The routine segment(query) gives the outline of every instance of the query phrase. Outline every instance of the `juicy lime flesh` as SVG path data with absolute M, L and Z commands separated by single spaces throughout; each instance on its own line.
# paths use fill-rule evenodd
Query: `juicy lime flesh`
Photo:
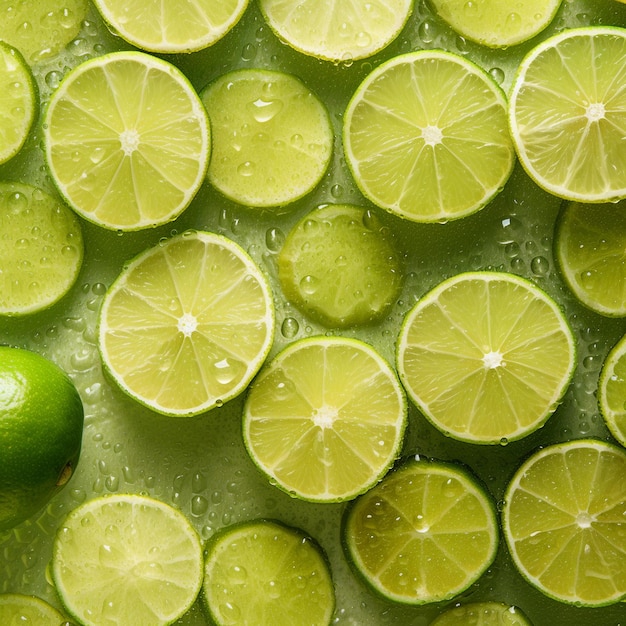
M 145 50 L 168 53 L 179 52 L 190 52 L 212 45 L 227 33 L 238 21 L 248 4 L 248 0 L 222 0 L 218 3 L 211 0 L 201 0 L 193 2 L 186 0 L 169 0 L 165 2 L 158 0 L 96 0 L 95 4 L 106 21 L 110 23 L 123 38 Z
M 441 17 L 463 36 L 490 47 L 504 47 L 517 44 L 533 37 L 547 27 L 554 18 L 563 0 L 533 0 L 515 4 L 496 0 L 471 1 L 465 0 L 433 0 L 433 4 Z
M 218 235 L 197 232 L 182 234 L 143 253 L 125 269 L 109 291 L 102 309 L 100 331 L 100 348 L 108 367 L 124 390 L 155 410 L 170 414 L 195 414 L 220 405 L 244 389 L 261 365 L 271 344 L 273 335 L 273 306 L 266 279 L 245 252 L 232 242 Z
M 541 186 L 557 196 L 585 202 L 613 201 L 626 197 L 626 152 L 623 146 L 626 129 L 626 95 L 623 86 L 626 81 L 626 29 L 594 27 L 567 31 L 548 40 L 532 51 L 522 63 L 511 97 L 511 128 L 520 160 L 531 177 Z
M 347 514 L 344 535 L 349 557 L 368 583 L 385 596 L 396 601 L 411 604 L 419 604 L 440 601 L 454 597 L 478 579 L 494 559 L 498 541 L 498 532 L 494 507 L 488 496 L 466 473 L 455 467 L 436 462 L 410 461 L 399 469 L 387 475 L 381 483 L 357 499 Z
M 452 437 L 477 443 L 497 443 L 522 437 L 542 425 L 555 408 L 571 378 L 575 363 L 575 350 L 572 334 L 563 315 L 551 298 L 530 283 L 515 276 L 496 272 L 478 272 L 461 275 L 443 282 L 420 301 L 406 317 L 398 348 L 398 365 L 401 377 L 410 396 L 435 426 Z
M 201 96 L 210 116 L 213 135 L 213 152 L 208 172 L 209 181 L 222 193 L 236 202 L 249 206 L 264 207 L 288 204 L 311 191 L 320 181 L 329 164 L 333 149 L 333 132 L 327 110 L 320 100 L 295 76 L 276 71 L 255 69 L 234 71 L 223 75 L 204 89 Z
M 288 299 L 308 314 L 329 326 L 343 327 L 377 320 L 386 314 L 398 296 L 403 282 L 403 275 L 400 257 L 395 248 L 391 232 L 381 223 L 371 211 L 351 205 L 329 205 L 308 213 L 290 232 L 278 257 L 278 266 L 280 283 Z
M 198 96 L 182 74 L 169 63 L 139 52 L 123 52 L 106 55 L 83 63 L 68 74 L 53 96 L 46 114 L 46 156 L 55 182 L 69 203 L 84 217 L 110 229 L 133 230 L 168 222 L 178 216 L 190 202 L 204 178 L 209 156 L 209 128 L 206 113 Z
M 107 623 L 149 624 L 158 626 L 172 623 L 188 610 L 198 595 L 202 580 L 203 555 L 200 539 L 188 520 L 180 512 L 165 504 L 148 497 L 133 495 L 116 495 L 95 498 L 73 510 L 58 529 L 53 545 L 52 576 L 57 590 L 68 612 L 86 626 L 101 626 Z
M 413 3 L 409 0 L 382 0 L 372 3 L 356 3 L 339 0 L 261 0 L 261 7 L 270 25 L 282 39 L 301 52 L 327 60 L 348 62 L 370 56 L 388 45 L 400 32 L 411 13 Z
M 617 601 L 626 595 L 626 546 L 624 542 L 623 520 L 626 514 L 626 451 L 603 442 L 581 440 L 545 448 L 533 456 L 519 469 L 507 490 L 504 514 L 504 531 L 514 560 L 524 576 L 546 594 L 564 602 L 588 605 L 602 605 Z
M 261 626 L 325 626 L 330 624 L 335 604 L 334 589 L 327 563 L 317 544 L 299 531 L 271 521 L 260 520 L 225 529 L 208 547 L 203 588 L 203 598 L 216 624 L 257 624 Z
M 72 381 L 57 365 L 36 353 L 26 350 L 0 346 L 0 450 L 0 531 L 14 527 L 39 512 L 59 490 L 65 486 L 77 466 L 81 450 L 84 414 L 81 398 Z
M 66 623 L 63 615 L 53 607 L 46 602 L 37 597 L 21 594 L 6 593 L 0 595 L 0 623 L 6 626 L 20 625 L 21 624 L 27 625 L 32 624 L 36 626 L 61 626 Z
M 406 414 L 405 398 L 393 371 L 368 345 L 356 340 L 312 338 L 292 344 L 263 369 L 251 387 L 245 407 L 244 424 L 244 440 L 253 460 L 279 486 L 293 495 L 310 500 L 327 501 L 353 498 L 379 480 L 396 458 L 404 433 Z
M 579 300 L 588 307 L 599 313 L 610 316 L 626 316 L 626 200 L 615 204 L 611 203 L 595 205 L 579 203 L 568 203 L 560 216 L 556 241 L 557 256 L 561 270 L 570 288 Z
M 57 302 L 74 284 L 82 264 L 83 254 L 82 228 L 77 217 L 65 205 L 42 190 L 25 184 L 4 182 L 0 184 L 0 260 L 0 315 L 20 315 L 35 312 L 46 308 Z
M 432 622 L 430 626 L 532 626 L 520 609 L 500 602 L 486 601 L 484 602 L 475 602 L 459 605 L 447 610 Z
M 612 433 L 621 444 L 626 446 L 626 339 L 622 338 L 611 351 L 607 357 L 603 366 L 598 389 L 599 403 L 604 420 Z
M 507 126 L 506 101 L 499 87 L 485 72 L 465 59 L 446 52 L 421 51 L 397 57 L 373 71 L 357 90 L 348 107 L 344 123 L 344 149 L 355 179 L 362 192 L 377 205 L 403 217 L 420 222 L 444 221 L 464 216 L 480 209 L 499 192 L 510 175 L 514 161 L 514 152 Z
M 35 95 L 33 79 L 28 68 L 20 54 L 14 49 L 2 43 L 2 38 L 0 35 L 0 165 L 14 156 L 21 148 L 26 140 L 35 116 Z

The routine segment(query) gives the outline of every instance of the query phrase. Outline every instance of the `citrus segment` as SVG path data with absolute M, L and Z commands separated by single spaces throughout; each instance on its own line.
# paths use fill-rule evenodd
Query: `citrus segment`
M 598 387 L 598 400 L 602 415 L 609 429 L 613 435 L 622 445 L 626 447 L 626 335 L 624 335 L 611 350 L 605 360 L 600 376 Z
M 268 207 L 288 204 L 310 192 L 320 181 L 329 164 L 333 149 L 333 132 L 328 113 L 323 103 L 295 76 L 274 70 L 244 69 L 227 73 L 206 87 L 200 94 L 209 114 L 213 136 L 213 153 L 208 172 L 209 181 L 223 194 L 238 203 L 256 207 Z
M 180 53 L 196 51 L 211 45 L 228 33 L 240 19 L 248 4 L 248 0 L 221 0 L 217 3 L 213 0 L 169 0 L 165 2 L 158 0 L 95 0 L 96 7 L 107 23 L 122 37 L 129 42 L 144 50 L 163 53 Z
M 21 624 L 27 625 L 31 624 L 35 626 L 61 626 L 67 623 L 63 615 L 53 607 L 46 602 L 35 596 L 19 594 L 8 593 L 0 595 L 0 623 L 6 626 L 20 625 Z
M 44 120 L 44 133 L 46 157 L 52 175 L 60 191 L 74 209 L 87 219 L 109 229 L 135 230 L 168 222 L 177 217 L 188 205 L 204 180 L 210 152 L 210 134 L 207 114 L 196 92 L 181 72 L 168 62 L 140 52 L 117 52 L 84 61 L 67 75 L 52 96 Z
M 502 91 L 486 72 L 468 60 L 448 52 L 423 50 L 395 57 L 376 68 L 358 87 L 346 110 L 343 131 L 345 155 L 355 180 L 362 193 L 380 207 L 416 222 L 436 222 L 459 218 L 482 208 L 502 189 L 513 168 L 514 151 L 507 126 L 507 103 Z
M 19 52 L 2 41 L 0 35 L 0 164 L 5 163 L 18 153 L 24 144 L 33 123 L 37 106 L 34 80 L 27 65 Z
M 429 420 L 446 435 L 469 442 L 486 444 L 501 443 L 523 437 L 542 425 L 556 407 L 572 377 L 575 365 L 575 342 L 569 326 L 557 304 L 544 292 L 527 280 L 510 274 L 484 271 L 463 273 L 442 282 L 421 299 L 406 316 L 398 339 L 397 360 L 400 377 L 410 397 Z
M 216 625 L 253 624 L 260 626 L 328 626 L 331 622 L 335 605 L 334 589 L 328 564 L 320 547 L 302 531 L 270 520 L 255 520 L 226 528 L 212 537 L 207 548 L 203 592 L 203 599 Z
M 620 317 L 626 315 L 626 202 L 592 205 L 572 202 L 565 205 L 557 223 L 555 239 L 556 256 L 562 273 L 568 285 L 576 297 L 586 306 L 603 315 Z
M 100 317 L 99 344 L 104 363 L 123 390 L 155 411 L 172 415 L 194 415 L 220 405 L 243 391 L 262 364 L 272 343 L 274 324 L 272 296 L 266 279 L 254 262 L 236 243 L 222 236 L 203 232 L 188 232 L 174 237 L 146 251 L 129 263 L 105 295 Z
M 278 256 L 279 281 L 287 298 L 312 317 L 331 327 L 343 327 L 377 321 L 386 314 L 400 293 L 403 276 L 400 256 L 394 246 L 393 235 L 377 218 L 372 211 L 352 205 L 326 205 L 308 213 L 290 231 Z
M 547 27 L 553 20 L 563 0 L 533 0 L 515 4 L 498 0 L 432 0 L 434 6 L 440 16 L 454 29 L 464 37 L 490 47 L 506 47 L 518 44 L 535 36 Z
M 599 26 L 566 30 L 546 40 L 530 51 L 520 64 L 510 98 L 510 126 L 519 159 L 528 173 L 542 188 L 559 197 L 584 202 L 608 202 L 626 197 L 626 152 L 623 147 L 626 130 L 626 93 L 623 87 L 626 81 L 626 29 Z
M 273 483 L 296 497 L 321 502 L 347 500 L 366 490 L 378 481 L 390 467 L 399 453 L 406 423 L 406 400 L 393 370 L 370 346 L 358 340 L 338 337 L 315 337 L 299 340 L 289 345 L 262 370 L 251 386 L 244 409 L 244 442 L 253 460 Z
M 626 549 L 623 526 L 626 509 L 626 452 L 614 445 L 595 440 L 577 440 L 545 447 L 534 454 L 517 470 L 506 491 L 503 512 L 503 529 L 511 555 L 517 567 L 527 580 L 545 594 L 560 601 L 580 605 L 599 606 L 622 600 L 626 594 Z
M 498 545 L 498 528 L 494 504 L 484 490 L 468 472 L 456 466 L 417 458 L 410 460 L 388 475 L 376 486 L 356 500 L 346 513 L 343 530 L 344 543 L 348 557 L 368 584 L 388 599 L 407 604 L 423 604 L 450 599 L 466 589 L 480 577 L 493 561 Z
M 203 572 L 203 557 L 201 541 L 193 527 L 181 512 L 149 496 L 131 495 L 112 495 L 92 499 L 73 510 L 61 524 L 54 539 L 51 571 L 54 584 L 67 611 L 84 626 L 102 626 L 106 624 L 147 624 L 159 626 L 173 623 L 188 611 L 200 592 Z
M 526 617 L 521 610 L 514 606 L 492 601 L 484 601 L 457 605 L 440 614 L 429 626 L 532 626 L 530 621 Z
M 62 203 L 42 190 L 25 184 L 8 182 L 1 182 L 0 187 L 0 303 L 0 315 L 23 315 L 39 311 L 52 305 L 62 298 L 76 281 L 83 260 L 83 241 L 81 225 L 74 213 Z

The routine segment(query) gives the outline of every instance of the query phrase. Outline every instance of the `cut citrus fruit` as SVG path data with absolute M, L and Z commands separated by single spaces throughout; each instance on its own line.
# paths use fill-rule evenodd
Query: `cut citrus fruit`
M 36 312 L 49 307 L 61 299 L 75 283 L 82 264 L 83 254 L 83 241 L 81 224 L 74 213 L 62 203 L 42 190 L 25 184 L 9 182 L 0 182 L 0 294 L 0 315 L 22 315 Z
M 529 281 L 508 273 L 483 271 L 463 273 L 445 280 L 423 297 L 406 316 L 397 344 L 397 360 L 400 377 L 409 395 L 426 417 L 446 435 L 469 442 L 485 444 L 502 443 L 523 437 L 543 425 L 557 406 L 573 375 L 576 359 L 574 338 L 563 313 L 551 297 Z
M 44 120 L 45 151 L 51 173 L 60 191 L 74 209 L 87 219 L 109 229 L 132 230 L 163 224 L 176 218 L 188 205 L 204 180 L 210 152 L 209 124 L 206 112 L 196 92 L 181 72 L 168 62 L 140 52 L 115 52 L 83 62 L 67 75 L 52 96 Z
M 419 222 L 439 222 L 462 217 L 481 209 L 502 189 L 512 170 L 515 154 L 507 126 L 506 99 L 499 86 L 483 69 L 459 55 L 437 50 L 423 50 L 397 56 L 377 67 L 358 87 L 346 110 L 343 129 L 344 151 L 356 183 L 364 195 L 377 205 L 402 217 Z
M 268 24 L 280 39 L 302 53 L 333 62 L 349 62 L 371 56 L 385 47 L 397 37 L 405 25 L 412 11 L 413 5 L 412 0 L 377 0 L 373 2 L 345 2 L 341 0 L 261 0 L 260 5 Z
M 189 610 L 199 594 L 203 575 L 203 553 L 200 538 L 191 524 L 181 512 L 166 504 L 148 496 L 119 494 L 94 498 L 74 509 L 61 524 L 54 539 L 51 573 L 55 586 L 67 611 L 84 626 L 102 626 L 106 624 L 136 624 L 159 626 L 173 623 Z
M 347 555 L 357 571 L 372 588 L 390 600 L 407 604 L 425 604 L 450 599 L 465 590 L 480 577 L 494 560 L 498 544 L 498 528 L 495 507 L 490 497 L 469 472 L 454 465 L 417 457 L 406 462 L 385 477 L 377 486 L 358 498 L 346 512 L 343 528 L 343 537 Z
M 247 253 L 231 240 L 215 234 L 200 232 L 186 232 L 147 250 L 127 265 L 105 296 L 100 315 L 99 342 L 104 363 L 123 390 L 155 411 L 171 415 L 194 415 L 221 405 L 244 390 L 265 359 L 273 341 L 274 317 L 272 297 L 266 278 Z
M 510 97 L 510 126 L 519 159 L 526 170 L 539 186 L 558 197 L 585 202 L 607 202 L 626 198 L 626 152 L 623 145 L 626 128 L 626 94 L 623 87 L 626 81 L 626 29 L 596 26 L 566 30 L 537 45 L 521 62 Z
M 506 47 L 518 44 L 535 36 L 545 29 L 553 20 L 563 0 L 533 0 L 515 4 L 498 0 L 431 0 L 439 15 L 456 31 L 464 37 L 489 47 Z
M 619 317 L 626 316 L 626 201 L 614 204 L 591 205 L 580 203 L 567 203 L 560 214 L 557 224 L 555 239 L 556 256 L 562 273 L 569 287 L 577 298 L 587 307 L 603 315 Z
M 5 163 L 18 153 L 26 141 L 34 120 L 37 106 L 34 80 L 28 66 L 19 52 L 2 41 L 0 36 L 0 164 Z
M 221 193 L 238 203 L 256 207 L 268 207 L 288 204 L 310 192 L 320 181 L 328 166 L 333 152 L 333 131 L 328 113 L 323 103 L 295 76 L 274 70 L 244 69 L 227 73 L 208 85 L 200 94 L 208 111 L 213 135 L 213 153 L 208 172 L 209 180 Z
M 331 622 L 335 605 L 334 589 L 328 564 L 320 547 L 302 531 L 270 520 L 255 520 L 226 528 L 212 537 L 207 547 L 205 571 L 202 597 L 216 626 L 239 624 L 254 624 L 258 626 L 328 626 Z
M 127 41 L 144 50 L 161 53 L 181 53 L 197 51 L 212 45 L 229 32 L 240 19 L 248 4 L 248 0 L 193 0 L 169 0 L 165 3 L 161 0 L 95 0 L 96 7 L 104 19 L 114 31 Z
M 626 451 L 605 441 L 577 440 L 545 447 L 534 454 L 522 464 L 507 487 L 503 512 L 503 529 L 512 558 L 524 577 L 545 594 L 557 600 L 578 605 L 601 606 L 622 600 L 626 595 L 626 544 L 624 540 L 624 519 L 626 515 Z
M 626 447 L 626 335 L 624 335 L 611 350 L 605 360 L 600 376 L 598 387 L 598 400 L 602 415 L 609 429 L 613 435 L 622 445 Z
M 406 400 L 396 375 L 388 364 L 373 348 L 359 340 L 336 337 L 312 337 L 293 342 L 263 368 L 251 386 L 244 409 L 244 441 L 253 461 L 269 477 L 271 482 L 296 497 L 312 501 L 327 502 L 351 499 L 378 482 L 397 458 L 403 439 L 407 415 Z
M 429 626 L 533 626 L 520 609 L 514 606 L 502 603 L 490 601 L 483 601 L 457 605 L 444 612 L 433 621 Z
M 68 623 L 63 615 L 48 603 L 35 596 L 20 594 L 6 593 L 8 594 L 0 594 L 0 623 L 6 626 L 18 626 L 22 624 L 26 626 L 30 625 L 37 626 L 62 626 Z
M 400 255 L 394 248 L 393 235 L 376 217 L 372 211 L 352 205 L 326 205 L 306 214 L 290 231 L 278 257 L 279 281 L 287 298 L 312 317 L 331 327 L 343 327 L 376 321 L 386 314 L 400 293 L 403 277 Z

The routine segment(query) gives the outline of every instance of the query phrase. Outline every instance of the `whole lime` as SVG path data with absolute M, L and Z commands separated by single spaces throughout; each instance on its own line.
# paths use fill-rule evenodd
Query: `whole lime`
M 24 349 L 0 346 L 0 531 L 10 529 L 40 511 L 45 505 L 70 479 L 77 465 L 81 449 L 84 414 L 81 398 L 69 376 L 57 365 L 37 353 Z

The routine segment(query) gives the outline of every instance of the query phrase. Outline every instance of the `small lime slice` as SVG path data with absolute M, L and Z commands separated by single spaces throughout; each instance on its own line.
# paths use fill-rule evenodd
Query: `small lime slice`
M 173 623 L 189 610 L 199 594 L 203 576 L 203 552 L 199 536 L 185 516 L 171 506 L 147 496 L 121 494 L 94 498 L 74 509 L 61 524 L 54 539 L 51 571 L 54 584 L 67 611 L 84 626 L 102 626 L 106 624 L 129 624 L 163 626 Z
M 104 19 L 116 33 L 132 44 L 144 50 L 163 53 L 181 53 L 197 51 L 215 43 L 230 31 L 240 19 L 248 4 L 248 0 L 195 0 L 191 2 L 187 0 L 113 0 L 95 0 L 96 7 Z
M 485 271 L 463 273 L 444 281 L 424 296 L 406 316 L 399 337 L 397 348 L 398 371 L 410 397 L 429 420 L 448 436 L 473 443 L 494 444 L 521 438 L 540 427 L 555 410 L 573 375 L 576 361 L 575 341 L 563 313 L 553 299 L 528 280 L 506 273 Z
M 205 571 L 202 597 L 216 626 L 227 626 L 237 624 L 253 624 L 257 626 L 328 626 L 331 622 L 335 605 L 335 594 L 328 563 L 319 545 L 302 531 L 270 520 L 255 520 L 226 528 L 212 537 L 207 547 Z
M 615 204 L 611 203 L 598 205 L 578 203 L 567 203 L 561 213 L 557 225 L 555 239 L 555 250 L 561 271 L 569 287 L 577 298 L 587 307 L 603 315 L 618 317 L 626 316 L 626 200 Z
M 36 626 L 61 626 L 68 623 L 65 618 L 59 611 L 43 600 L 35 596 L 20 594 L 6 593 L 8 594 L 0 594 L 0 623 L 4 626 L 18 626 L 22 625 L 27 626 L 31 625 Z
M 468 471 L 451 464 L 415 458 L 406 462 L 390 473 L 376 486 L 356 500 L 346 511 L 343 528 L 343 538 L 347 556 L 358 572 L 373 589 L 392 601 L 415 605 L 451 599 L 472 585 L 485 571 L 494 560 L 498 544 L 498 527 L 494 503 L 485 491 Z
M 490 601 L 485 601 L 458 605 L 449 609 L 437 617 L 429 626 L 533 626 L 527 618 L 519 608 L 507 604 Z
M 413 9 L 413 2 L 409 0 L 378 0 L 374 2 L 346 2 L 342 0 L 261 0 L 260 5 L 268 24 L 281 40 L 300 52 L 325 60 L 347 63 L 370 56 L 383 49 L 397 37 L 405 25 Z
M 598 400 L 602 415 L 609 429 L 613 435 L 622 445 L 626 447 L 626 335 L 624 335 L 611 350 L 605 359 L 600 376 L 598 387 Z
M 210 152 L 210 134 L 207 114 L 198 96 L 184 75 L 170 63 L 141 52 L 115 52 L 83 62 L 67 75 L 52 96 L 44 120 L 44 136 L 47 161 L 56 185 L 72 207 L 85 218 L 103 227 L 118 230 L 134 230 L 165 223 L 174 219 L 186 208 L 204 180 Z
M 595 26 L 566 30 L 544 41 L 531 50 L 520 64 L 510 98 L 510 126 L 517 153 L 524 168 L 540 187 L 559 197 L 584 202 L 612 202 L 626 197 L 626 151 L 623 146 L 626 129 L 626 94 L 622 86 L 626 83 L 626 29 Z
M 38 106 L 34 80 L 29 68 L 22 56 L 16 49 L 3 42 L 0 35 L 0 164 L 5 163 L 17 154 L 23 146 L 27 138 L 33 123 Z
M 377 67 L 358 87 L 346 110 L 343 129 L 344 151 L 355 181 L 364 195 L 377 205 L 397 215 L 418 222 L 440 222 L 465 216 L 482 208 L 502 189 L 512 170 L 515 156 L 507 125 L 507 101 L 499 86 L 482 68 L 456 54 L 435 50 L 423 50 L 397 56 Z
M 580 606 L 600 606 L 623 600 L 626 595 L 626 544 L 624 540 L 624 521 L 626 514 L 626 451 L 614 445 L 594 440 L 577 440 L 542 448 L 523 463 L 514 476 L 506 491 L 502 519 L 503 531 L 512 557 L 518 569 L 527 580 L 545 594 L 559 601 Z
M 553 20 L 563 0 L 530 0 L 515 4 L 498 0 L 431 0 L 440 17 L 464 37 L 489 47 L 506 47 L 518 44 L 534 37 L 546 28 Z
M 248 254 L 234 242 L 222 236 L 203 232 L 186 232 L 145 251 L 127 265 L 105 295 L 100 315 L 99 344 L 103 362 L 124 391 L 153 410 L 170 415 L 194 415 L 221 405 L 244 390 L 263 363 L 272 344 L 274 327 L 274 312 L 271 292 L 266 278 Z
M 285 295 L 300 309 L 329 327 L 343 327 L 377 321 L 386 314 L 398 296 L 402 286 L 403 275 L 400 255 L 394 246 L 393 235 L 377 218 L 372 211 L 352 205 L 326 205 L 306 214 L 290 231 L 278 256 L 279 280 Z
M 83 254 L 83 241 L 81 224 L 74 213 L 61 202 L 40 189 L 26 184 L 0 181 L 0 294 L 0 315 L 22 315 L 29 314 L 48 308 L 60 300 L 75 283 L 82 264 Z
M 373 348 L 359 340 L 337 337 L 312 337 L 293 342 L 263 368 L 251 386 L 244 409 L 244 442 L 253 461 L 269 478 L 271 482 L 296 497 L 312 501 L 327 502 L 351 499 L 374 485 L 388 470 L 399 454 L 407 419 L 406 399 L 394 371 Z
M 320 181 L 328 167 L 333 150 L 333 131 L 328 113 L 323 103 L 295 76 L 274 70 L 244 69 L 227 73 L 208 85 L 200 94 L 209 114 L 213 136 L 213 153 L 208 172 L 209 180 L 221 193 L 238 203 L 254 207 L 268 207 L 288 204 L 310 192 Z

